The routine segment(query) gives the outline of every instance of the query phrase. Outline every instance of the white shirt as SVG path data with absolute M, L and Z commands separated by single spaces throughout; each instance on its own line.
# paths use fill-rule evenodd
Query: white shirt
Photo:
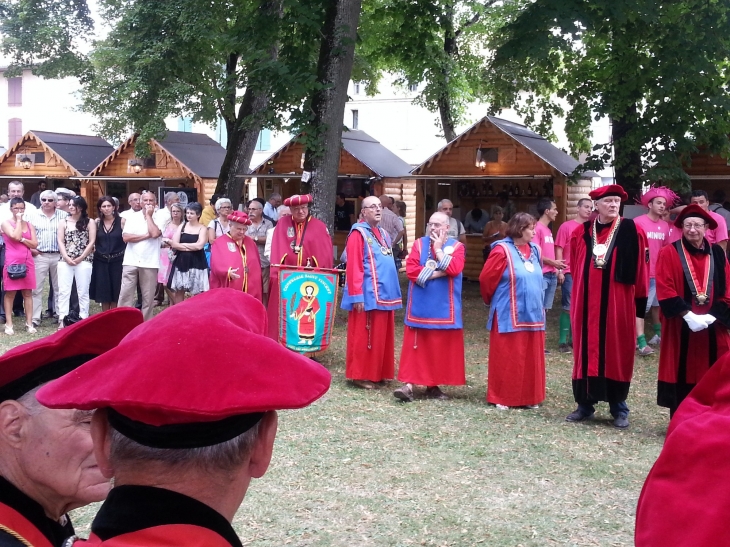
M 153 220 L 162 232 L 165 229 L 171 220 L 171 214 L 170 210 L 166 207 L 162 207 L 153 213 Z
M 127 243 L 123 262 L 123 266 L 129 266 L 158 269 L 160 265 L 159 263 L 160 249 L 160 237 L 155 238 L 150 238 L 137 242 L 131 242 Z M 143 211 L 138 211 L 126 217 L 126 221 L 123 230 L 123 234 L 138 235 L 144 235 L 149 233 L 147 222 Z
M 275 221 L 278 221 L 278 215 L 277 211 L 270 202 L 267 201 L 264 206 L 263 210 L 263 214 L 264 214 Z
M 463 224 L 455 218 L 451 217 L 449 219 L 449 228 L 447 236 L 454 239 L 458 239 L 460 235 L 464 234 L 465 230 Z
M 119 215 L 121 218 L 128 219 L 131 215 L 135 213 L 136 212 L 132 209 L 128 209 L 119 213 Z

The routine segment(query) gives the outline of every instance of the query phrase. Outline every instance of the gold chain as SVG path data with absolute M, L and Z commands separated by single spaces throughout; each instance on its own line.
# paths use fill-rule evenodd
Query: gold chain
M 607 239 L 604 245 L 606 246 L 606 251 L 602 256 L 595 255 L 599 259 L 604 259 L 610 248 L 611 243 L 615 233 L 619 225 L 620 216 L 613 220 L 614 221 Z M 596 217 L 593 222 L 593 232 L 592 237 L 594 250 L 598 244 L 597 239 L 597 225 L 598 217 Z
M 0 530 L 4 531 L 28 547 L 35 547 L 17 532 L 1 524 L 0 525 Z

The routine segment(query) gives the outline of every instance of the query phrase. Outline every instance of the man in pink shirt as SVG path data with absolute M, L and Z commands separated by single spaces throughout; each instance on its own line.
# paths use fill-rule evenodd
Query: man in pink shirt
M 718 227 L 714 229 L 706 228 L 705 237 L 710 244 L 718 244 L 727 253 L 728 231 L 727 224 L 724 218 L 720 215 L 710 210 L 709 207 L 710 203 L 708 195 L 704 190 L 693 190 L 691 194 L 691 203 L 698 205 L 708 212 L 717 223 Z M 672 230 L 670 238 L 670 243 L 679 240 L 682 236 L 682 230 Z M 672 210 L 673 213 L 678 213 L 685 207 L 678 207 Z
M 557 273 L 557 281 L 561 286 L 561 297 L 562 311 L 560 316 L 559 351 L 563 353 L 572 353 L 572 347 L 570 315 L 572 284 L 572 278 L 569 261 L 570 251 L 569 245 L 571 236 L 574 230 L 590 219 L 593 208 L 592 200 L 583 197 L 577 204 L 577 217 L 560 225 L 555 242 L 555 252 L 556 260 L 561 261 L 567 266 Z
M 678 196 L 671 190 L 665 187 L 652 187 L 642 197 L 639 203 L 648 208 L 648 213 L 634 219 L 635 224 L 643 229 L 647 236 L 650 267 L 649 289 L 646 312 L 651 309 L 651 316 L 654 334 L 647 344 L 645 333 L 645 319 L 636 318 L 637 343 L 639 354 L 644 356 L 655 353 L 650 346 L 659 345 L 661 338 L 661 326 L 659 316 L 659 304 L 656 294 L 655 272 L 659 251 L 670 242 L 671 226 L 662 219 L 667 209 L 672 207 L 674 203 L 678 200 Z
M 555 246 L 552 233 L 549 227 L 550 223 L 555 221 L 558 213 L 557 207 L 554 201 L 549 198 L 541 198 L 537 205 L 537 211 L 540 217 L 535 225 L 535 236 L 533 240 L 540 248 L 540 254 L 543 265 L 543 306 L 545 313 L 552 308 L 553 303 L 557 286 L 557 271 L 565 268 L 565 262 L 555 260 Z M 550 353 L 546 348 L 545 352 Z

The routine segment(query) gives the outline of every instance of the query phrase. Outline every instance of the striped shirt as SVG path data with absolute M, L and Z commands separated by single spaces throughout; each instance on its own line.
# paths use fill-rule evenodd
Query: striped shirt
M 380 219 L 379 225 L 390 237 L 392 243 L 394 246 L 396 242 L 395 240 L 398 234 L 403 228 L 403 224 L 401 221 L 399 216 L 394 213 L 389 209 L 382 209 L 381 221 Z
M 38 244 L 37 250 L 42 253 L 59 253 L 59 248 L 57 235 L 59 222 L 67 217 L 68 213 L 59 209 L 55 209 L 54 213 L 50 218 L 40 209 L 39 209 L 30 217 L 29 222 L 35 227 Z

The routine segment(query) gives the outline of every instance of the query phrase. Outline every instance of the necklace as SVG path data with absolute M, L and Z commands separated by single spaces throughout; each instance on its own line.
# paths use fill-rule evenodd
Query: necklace
M 605 244 L 599 244 L 597 241 L 597 228 L 598 218 L 596 217 L 593 222 L 593 227 L 592 240 L 593 246 L 594 264 L 597 269 L 603 269 L 605 266 L 608 259 L 606 258 L 612 250 L 613 246 L 613 238 L 620 224 L 620 217 L 618 217 L 614 220 Z
M 712 256 L 711 252 L 705 256 L 705 270 L 704 281 L 701 285 L 691 260 L 687 255 L 687 251 L 683 241 L 681 241 L 681 245 L 683 256 L 683 266 L 686 265 L 685 278 L 690 286 L 690 292 L 694 295 L 697 302 L 700 306 L 705 304 L 709 297 L 709 290 L 711 274 L 713 269 Z
M 531 261 L 531 259 L 526 258 L 517 245 L 514 245 L 515 248 L 519 256 L 523 262 L 523 264 L 526 270 L 531 273 L 535 271 L 534 265 Z

